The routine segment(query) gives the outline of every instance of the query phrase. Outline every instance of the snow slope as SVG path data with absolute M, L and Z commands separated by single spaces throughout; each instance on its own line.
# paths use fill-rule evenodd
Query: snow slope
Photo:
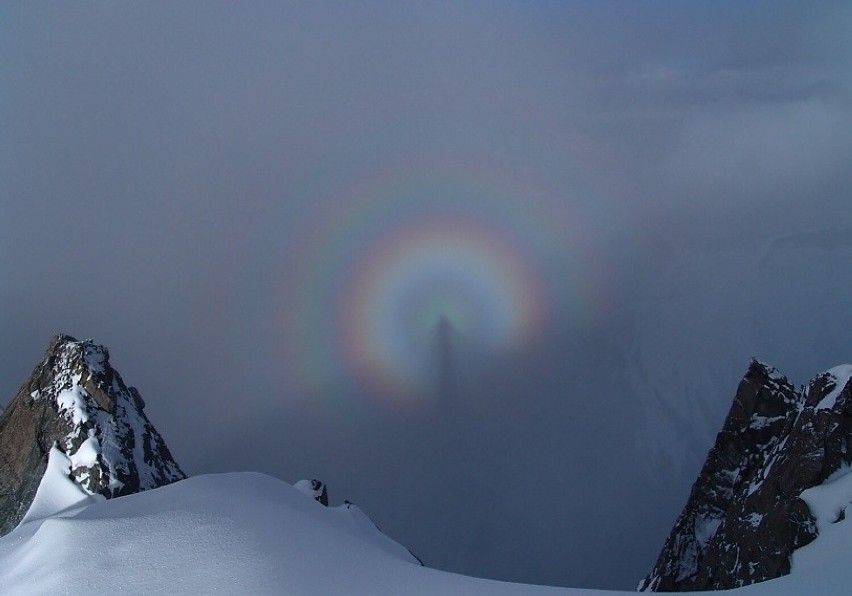
M 355 506 L 326 508 L 296 488 L 267 476 L 251 473 L 198 476 L 166 487 L 97 503 L 63 515 L 25 523 L 0 540 L 0 582 L 6 595 L 41 594 L 152 594 L 430 594 L 566 594 L 572 591 L 512 585 L 455 575 L 423 568 L 405 549 L 379 532 Z
M 153 490 L 105 501 L 79 501 L 63 492 L 68 488 L 60 482 L 67 466 L 54 460 L 40 488 L 39 516 L 31 515 L 15 531 L 0 539 L 0 583 L 6 596 L 46 594 L 269 594 L 430 595 L 458 594 L 481 596 L 605 595 L 619 592 L 535 586 L 479 579 L 421 567 L 408 551 L 377 530 L 355 506 L 324 507 L 302 491 L 276 479 L 253 472 L 199 476 Z M 852 570 L 838 563 L 852 552 L 852 529 L 841 522 L 833 525 L 829 534 L 797 553 L 793 576 L 737 590 L 750 595 L 846 594 L 852 582 Z M 826 490 L 811 496 L 823 510 L 835 511 L 838 504 L 852 497 L 847 490 Z M 48 513 L 51 502 L 58 510 L 45 519 L 35 519 Z M 47 492 L 61 492 L 55 500 Z

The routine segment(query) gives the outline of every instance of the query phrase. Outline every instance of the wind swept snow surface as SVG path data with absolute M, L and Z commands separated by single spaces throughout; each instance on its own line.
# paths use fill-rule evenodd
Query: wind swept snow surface
M 422 567 L 407 550 L 377 530 L 357 508 L 346 506 L 327 508 L 294 487 L 270 477 L 253 473 L 199 476 L 145 492 L 94 503 L 40 520 L 31 515 L 14 531 L 0 539 L 0 584 L 4 596 L 47 594 L 256 594 L 381 596 L 385 595 L 548 596 L 628 594 L 584 589 L 558 588 L 506 583 L 463 576 Z M 833 565 L 838 553 L 828 558 L 817 541 L 801 551 L 810 549 L 806 575 L 792 576 L 736 590 L 755 595 L 846 594 L 852 584 L 852 574 L 847 565 Z M 55 489 L 68 462 L 51 457 L 54 471 L 38 490 L 41 498 Z M 826 547 L 841 548 L 843 557 L 848 558 L 852 533 L 840 523 L 833 526 L 842 537 L 828 541 Z
M 80 507 L 96 502 L 98 498 L 85 492 L 78 484 L 71 480 L 70 475 L 72 464 L 71 460 L 54 445 L 48 455 L 48 464 L 30 507 L 20 524 L 53 516 L 60 516 L 63 512 L 75 510 Z
M 407 550 L 377 530 L 356 507 L 325 507 L 289 484 L 260 474 L 240 473 L 195 477 L 157 489 L 93 504 L 68 517 L 56 517 L 24 523 L 0 540 L 0 584 L 4 596 L 46 594 L 269 594 L 343 594 L 352 595 L 411 594 L 536 595 L 587 593 L 582 591 L 509 584 L 461 576 L 423 568 Z

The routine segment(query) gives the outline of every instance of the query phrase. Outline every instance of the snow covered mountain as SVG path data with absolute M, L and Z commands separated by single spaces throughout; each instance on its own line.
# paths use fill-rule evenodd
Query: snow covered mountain
M 384 535 L 354 506 L 324 507 L 311 495 L 269 476 L 251 473 L 198 476 L 152 490 L 115 499 L 67 504 L 61 494 L 68 483 L 63 469 L 52 460 L 37 499 L 42 515 L 26 520 L 10 534 L 0 538 L 0 583 L 6 596 L 85 593 L 92 595 L 205 594 L 399 596 L 437 595 L 498 596 L 598 596 L 630 593 L 527 585 L 475 578 L 422 567 L 408 551 Z M 743 596 L 833 595 L 848 594 L 852 574 L 845 562 L 852 549 L 852 530 L 845 522 L 827 526 L 820 539 L 794 553 L 793 575 L 732 591 Z M 813 501 L 830 511 L 835 502 L 848 502 L 852 495 L 851 474 L 813 495 Z M 52 514 L 41 505 L 54 495 Z
M 732 408 L 695 484 L 687 504 L 670 535 L 651 574 L 640 585 L 640 590 L 673 591 L 728 589 L 776 578 L 790 572 L 793 551 L 820 538 L 824 529 L 845 519 L 845 510 L 852 500 L 852 475 L 848 475 L 852 458 L 852 365 L 840 366 L 818 375 L 807 387 L 796 389 L 781 373 L 763 363 L 754 360 L 738 388 Z M 823 496 L 832 495 L 826 503 Z
M 252 473 L 209 475 L 185 479 L 159 436 L 143 415 L 141 399 L 109 365 L 105 347 L 57 335 L 44 358 L 0 419 L 0 469 L 3 473 L 5 508 L 1 522 L 12 531 L 0 538 L 0 585 L 4 594 L 171 594 L 351 594 L 355 595 L 450 594 L 525 596 L 618 594 L 622 592 L 536 586 L 475 578 L 423 567 L 419 559 L 384 533 L 353 503 L 331 508 L 325 484 L 307 479 L 292 486 L 268 476 Z M 852 550 L 852 530 L 844 511 L 852 501 L 852 366 L 835 367 L 799 390 L 773 369 L 755 360 L 739 387 L 730 413 L 654 570 L 639 587 L 650 590 L 680 590 L 730 587 L 745 595 L 847 594 L 852 583 L 852 574 L 845 562 Z M 549 511 L 556 525 L 564 513 Z
M 110 366 L 108 350 L 88 340 L 82 341 L 59 334 L 51 342 L 44 357 L 0 417 L 0 535 L 8 533 L 23 519 L 34 498 L 41 479 L 48 466 L 48 455 L 67 460 L 60 466 L 67 467 L 75 485 L 87 494 L 109 498 L 126 495 L 158 487 L 185 478 L 162 438 L 144 414 L 144 403 L 136 388 L 126 386 L 118 372 Z

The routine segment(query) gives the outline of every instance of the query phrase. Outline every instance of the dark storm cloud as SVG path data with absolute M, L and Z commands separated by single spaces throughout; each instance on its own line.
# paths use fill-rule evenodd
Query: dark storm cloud
M 733 364 L 712 362 L 725 378 L 719 403 L 698 403 L 704 427 L 659 390 L 643 403 L 629 384 L 638 341 L 658 342 L 647 321 L 659 322 L 678 341 L 670 353 L 716 357 L 709 340 L 753 321 L 713 292 L 713 280 L 737 279 L 742 294 L 750 277 L 724 277 L 730 263 L 784 231 L 835 229 L 850 215 L 852 143 L 850 10 L 847 3 L 748 2 L 676 3 L 559 2 L 530 4 L 332 5 L 165 3 L 106 5 L 5 6 L 0 24 L 0 294 L 3 322 L 1 380 L 10 397 L 54 332 L 62 331 L 108 344 L 118 370 L 146 396 L 149 413 L 186 469 L 195 473 L 254 468 L 290 480 L 316 475 L 329 483 L 333 499 L 355 499 L 389 532 L 434 566 L 516 580 L 630 588 L 649 567 L 687 490 L 748 355 L 773 343 L 764 332 L 754 344 L 730 346 Z M 437 157 L 448 162 L 485 164 L 562 198 L 589 238 L 589 257 L 606 283 L 606 314 L 575 328 L 553 328 L 530 344 L 467 366 L 457 344 L 441 344 L 443 379 L 458 402 L 415 414 L 383 408 L 339 372 L 329 410 L 299 408 L 280 371 L 269 307 L 296 280 L 276 278 L 292 258 L 282 248 L 315 214 L 341 210 L 342 189 L 384 168 Z M 680 426 L 659 436 L 684 440 L 692 462 L 672 474 L 633 431 L 665 419 L 664 408 Z M 755 306 L 784 294 L 754 325 L 763 330 L 788 317 L 803 300 L 792 283 L 762 290 Z M 687 288 L 683 315 L 650 318 L 643 304 L 659 285 L 676 298 Z M 836 335 L 818 303 L 806 301 L 814 314 L 794 329 L 800 338 L 813 326 Z M 843 340 L 832 335 L 831 347 L 808 353 L 807 367 L 841 353 Z M 558 278 L 571 258 L 556 243 L 546 259 Z M 746 253 L 717 253 L 693 263 L 690 249 L 735 247 Z M 670 381 L 662 376 L 641 381 L 656 389 Z M 832 296 L 842 295 L 849 284 L 839 275 Z

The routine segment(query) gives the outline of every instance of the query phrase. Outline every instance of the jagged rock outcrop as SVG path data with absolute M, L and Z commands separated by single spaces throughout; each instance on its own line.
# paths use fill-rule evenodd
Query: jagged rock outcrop
M 798 390 L 777 370 L 754 360 L 738 388 L 733 405 L 694 485 L 686 506 L 677 521 L 652 571 L 639 585 L 639 591 L 677 591 L 727 589 L 775 578 L 789 573 L 792 552 L 817 537 L 817 528 L 807 504 L 799 497 L 804 490 L 819 485 L 850 460 L 852 452 L 852 366 L 837 367 L 818 376 L 805 388 Z
M 294 484 L 294 487 L 298 489 L 326 507 L 329 505 L 327 486 L 323 481 L 315 479 L 303 479 Z
M 48 455 L 54 444 L 69 458 L 71 477 L 85 492 L 111 498 L 150 489 L 186 478 L 162 438 L 143 413 L 144 403 L 136 388 L 126 386 L 118 372 L 110 366 L 108 349 L 89 340 L 79 341 L 67 335 L 57 335 L 51 342 L 44 357 L 0 417 L 0 535 L 4 535 L 16 527 L 28 510 L 47 466 Z

